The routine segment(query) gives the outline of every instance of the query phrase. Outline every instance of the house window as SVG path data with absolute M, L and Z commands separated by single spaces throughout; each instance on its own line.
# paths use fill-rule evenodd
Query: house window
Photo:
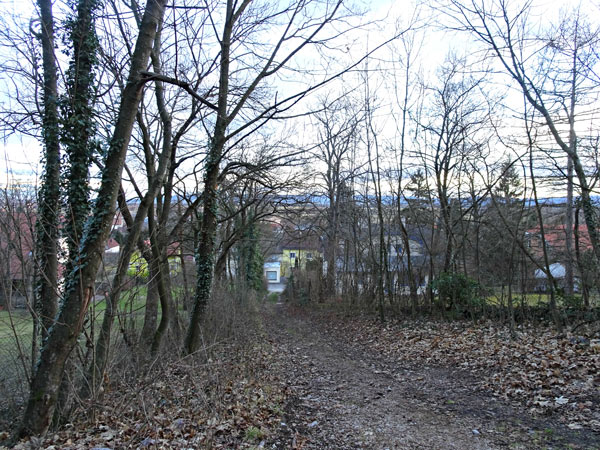
M 306 256 L 308 260 L 311 260 L 312 258 L 312 253 L 307 253 Z
M 290 252 L 290 258 L 295 258 L 296 256 L 295 252 Z
M 267 280 L 270 281 L 276 281 L 277 279 L 277 272 L 275 271 L 267 271 L 266 276 L 267 274 Z

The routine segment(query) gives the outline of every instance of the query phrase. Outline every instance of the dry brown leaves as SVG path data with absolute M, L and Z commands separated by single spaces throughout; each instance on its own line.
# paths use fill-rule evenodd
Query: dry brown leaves
M 123 382 L 111 387 L 102 403 L 94 414 L 86 413 L 57 433 L 44 438 L 22 443 L 15 448 L 76 449 L 119 449 L 134 448 L 147 449 L 250 448 L 258 445 L 280 422 L 286 394 L 284 384 L 268 370 L 271 355 L 267 344 L 241 350 L 233 348 L 223 348 L 219 355 L 213 354 L 209 360 L 201 363 L 187 359 L 171 363 L 130 384 Z
M 567 333 L 558 337 L 555 330 L 545 327 L 519 326 L 516 339 L 511 339 L 508 327 L 489 322 L 475 325 L 471 322 L 448 322 L 408 320 L 384 325 L 371 319 L 354 318 L 341 320 L 332 319 L 335 324 L 328 323 L 328 328 L 337 334 L 345 336 L 354 343 L 399 361 L 408 361 L 446 367 L 457 367 L 476 375 L 479 382 L 477 388 L 491 391 L 496 396 L 518 401 L 527 406 L 531 413 L 537 415 L 553 415 L 572 429 L 588 427 L 600 432 L 600 352 L 594 341 L 581 336 Z

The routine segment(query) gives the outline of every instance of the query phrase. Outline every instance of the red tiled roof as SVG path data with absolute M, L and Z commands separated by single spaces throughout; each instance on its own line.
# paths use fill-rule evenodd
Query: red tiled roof
M 544 226 L 544 234 L 547 245 L 557 251 L 566 251 L 566 239 L 567 229 L 565 225 L 556 225 L 554 226 Z M 592 248 L 588 230 L 586 225 L 579 225 L 578 230 L 579 240 L 579 244 L 582 251 L 588 250 Z M 541 234 L 540 227 L 535 227 L 526 231 L 531 235 L 534 235 L 541 239 Z

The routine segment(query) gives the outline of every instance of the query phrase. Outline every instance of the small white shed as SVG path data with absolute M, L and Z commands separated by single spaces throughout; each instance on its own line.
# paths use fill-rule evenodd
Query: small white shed
M 550 265 L 549 269 L 551 274 L 553 278 L 559 279 L 564 278 L 566 274 L 566 270 L 564 265 L 560 263 L 555 263 Z M 546 273 L 540 269 L 535 269 L 535 279 L 546 279 L 547 277 Z

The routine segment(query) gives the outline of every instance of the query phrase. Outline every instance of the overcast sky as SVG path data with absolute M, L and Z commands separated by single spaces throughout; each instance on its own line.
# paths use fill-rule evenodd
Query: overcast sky
M 0 184 L 5 184 L 11 175 L 20 180 L 35 180 L 39 168 L 40 150 L 41 146 L 35 139 L 19 136 L 13 136 L 3 139 L 0 162 Z M 466 54 L 470 51 L 469 36 L 450 33 L 438 31 L 430 27 L 419 36 L 423 39 L 423 47 L 421 51 L 419 64 L 423 67 L 425 76 L 431 76 L 443 61 L 448 52 L 451 48 L 459 54 Z M 383 0 L 378 0 L 371 2 L 362 2 L 369 5 L 371 10 L 367 18 L 381 20 L 380 24 L 381 28 L 371 36 L 361 36 L 362 43 L 372 45 L 382 39 L 384 34 L 391 31 L 399 18 L 406 23 L 412 16 L 416 6 L 411 2 L 403 2 Z M 572 2 L 553 0 L 535 0 L 534 15 L 548 21 L 556 19 L 562 7 L 573 6 Z M 4 12 L 11 12 L 26 18 L 35 14 L 35 9 L 32 2 L 28 1 L 8 0 L 2 0 L 1 7 Z M 583 11 L 589 11 L 589 19 L 600 17 L 600 12 L 597 2 L 581 2 Z M 433 11 L 426 6 L 421 6 L 421 19 L 429 19 Z M 362 49 L 357 48 L 353 51 L 358 54 Z M 386 53 L 382 52 L 381 56 L 385 57 Z

